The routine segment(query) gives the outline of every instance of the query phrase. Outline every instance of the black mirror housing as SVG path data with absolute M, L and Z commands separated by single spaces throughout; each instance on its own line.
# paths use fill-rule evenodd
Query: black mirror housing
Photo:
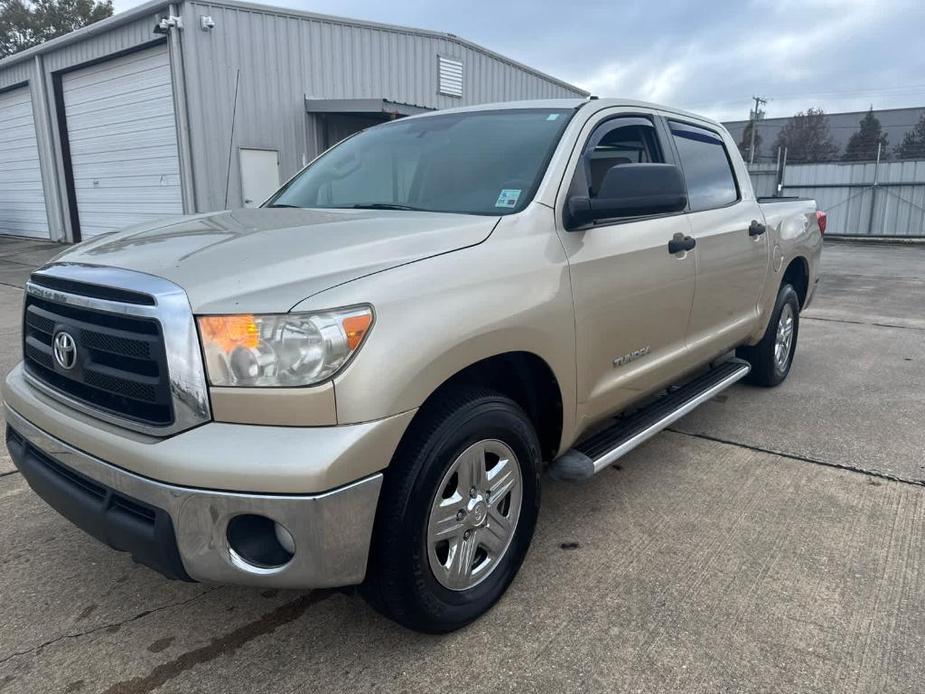
M 659 163 L 618 164 L 606 172 L 597 197 L 574 196 L 569 198 L 566 205 L 567 228 L 580 227 L 597 220 L 671 213 L 682 211 L 687 205 L 686 189 L 682 172 L 676 165 Z

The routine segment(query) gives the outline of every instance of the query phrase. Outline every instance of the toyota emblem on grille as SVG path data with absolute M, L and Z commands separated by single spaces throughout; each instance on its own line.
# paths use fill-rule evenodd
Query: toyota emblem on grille
M 64 331 L 60 331 L 54 336 L 53 348 L 54 358 L 58 365 L 65 369 L 72 369 L 76 363 L 77 351 L 76 343 L 72 335 Z

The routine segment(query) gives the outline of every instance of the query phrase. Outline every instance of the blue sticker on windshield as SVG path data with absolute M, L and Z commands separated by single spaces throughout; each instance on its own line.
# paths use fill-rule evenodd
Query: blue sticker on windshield
M 521 193 L 521 189 L 503 189 L 500 193 L 494 207 L 511 208 L 516 206 Z
M 548 121 L 552 121 L 557 120 L 560 114 L 558 113 L 552 113 L 547 116 L 546 120 Z

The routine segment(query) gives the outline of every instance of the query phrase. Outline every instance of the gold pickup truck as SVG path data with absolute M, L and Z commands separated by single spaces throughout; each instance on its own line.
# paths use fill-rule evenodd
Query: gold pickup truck
M 812 300 L 826 217 L 811 200 L 756 198 L 735 144 L 720 124 L 683 111 L 624 100 L 591 99 L 500 104 L 425 114 L 373 127 L 342 142 L 308 165 L 261 207 L 182 217 L 127 230 L 77 245 L 34 273 L 25 287 L 21 361 L 3 387 L 9 453 L 33 489 L 60 513 L 98 539 L 172 578 L 293 588 L 358 585 L 374 607 L 410 628 L 433 633 L 456 629 L 479 617 L 501 597 L 522 564 L 536 526 L 543 474 L 564 480 L 589 478 L 704 401 L 742 378 L 771 387 L 788 377 L 797 342 L 800 312 Z

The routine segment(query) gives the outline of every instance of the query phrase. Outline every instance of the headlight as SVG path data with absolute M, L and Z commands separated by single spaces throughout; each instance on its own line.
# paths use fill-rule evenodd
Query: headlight
M 310 385 L 324 380 L 336 373 L 359 347 L 372 324 L 373 316 L 371 307 L 357 307 L 318 313 L 297 314 L 204 316 L 197 318 L 210 382 L 214 386 L 287 387 Z

